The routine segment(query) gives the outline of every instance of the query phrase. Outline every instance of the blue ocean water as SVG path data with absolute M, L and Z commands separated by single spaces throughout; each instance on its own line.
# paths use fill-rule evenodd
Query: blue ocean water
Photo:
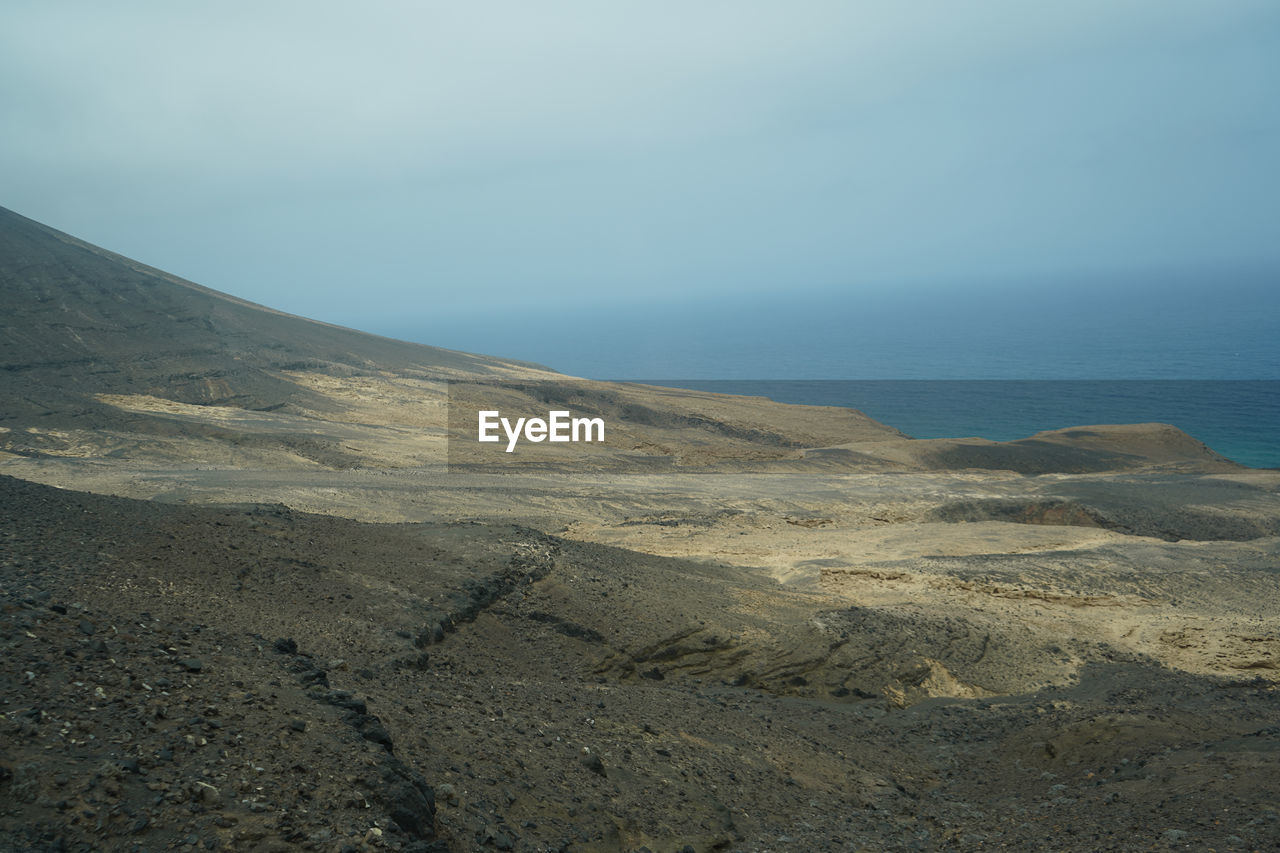
M 1074 279 L 884 291 L 853 288 L 839 292 L 794 291 L 717 298 L 700 297 L 692 285 L 688 299 L 656 299 L 616 305 L 606 299 L 570 304 L 558 299 L 520 310 L 487 311 L 469 319 L 441 314 L 433 323 L 382 327 L 371 330 L 439 346 L 541 363 L 569 375 L 600 379 L 672 377 L 706 380 L 810 379 L 885 380 L 1280 380 L 1280 268 L 1265 274 L 1202 273 L 1145 280 Z
M 641 382 L 643 377 L 686 376 L 654 383 L 768 397 L 783 402 L 854 407 L 917 438 L 980 436 L 996 440 L 1018 439 L 1042 430 L 1101 423 L 1163 422 L 1177 426 L 1225 456 L 1252 467 L 1280 466 L 1280 267 L 1261 270 L 1194 270 L 1158 275 L 1074 276 L 891 289 L 856 286 L 712 297 L 691 286 L 688 299 L 636 299 L 621 308 L 604 300 L 574 304 L 553 301 L 521 311 L 485 312 L 465 323 L 442 312 L 435 325 L 376 329 L 431 344 L 537 362 L 573 376 Z
M 765 397 L 783 403 L 853 407 L 916 438 L 966 437 L 977 436 L 994 440 L 1020 439 L 1042 430 L 1097 424 L 1161 422 L 1174 425 L 1236 462 L 1254 467 L 1280 468 L 1280 380 L 642 380 L 647 384 Z

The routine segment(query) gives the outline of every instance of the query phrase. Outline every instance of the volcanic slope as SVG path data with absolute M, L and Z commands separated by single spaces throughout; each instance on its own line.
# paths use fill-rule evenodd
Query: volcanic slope
M 1192 676 L 1094 639 L 1044 644 L 1010 620 L 844 605 L 820 592 L 791 591 L 738 567 L 641 555 L 508 525 L 444 524 L 372 525 L 265 505 L 183 507 L 85 494 L 0 477 L 0 848 L 19 850 L 189 850 L 616 851 L 1007 850 L 1270 849 L 1280 836 L 1275 756 L 1280 749 L 1280 691 L 1249 671 L 1225 678 Z M 1027 694 L 1007 693 L 1009 686 L 1046 676 L 1057 683 Z M 952 694 L 900 707 L 931 684 Z
M 515 393 L 524 398 L 541 397 L 544 385 L 571 379 L 536 365 L 406 343 L 289 315 L 214 291 L 108 251 L 0 208 L 0 391 L 0 450 L 31 457 L 143 459 L 273 467 L 404 467 L 442 461 L 447 380 L 522 380 Z M 792 456 L 807 444 L 895 438 L 901 434 L 851 410 L 788 407 L 765 401 L 671 390 L 652 392 L 633 386 L 579 383 L 577 388 L 607 388 L 596 407 L 619 408 L 644 397 L 647 430 L 670 436 L 700 434 L 740 447 L 786 448 Z

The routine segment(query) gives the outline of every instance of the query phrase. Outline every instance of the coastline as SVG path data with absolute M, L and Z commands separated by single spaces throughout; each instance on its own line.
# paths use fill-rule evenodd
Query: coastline
M 1169 423 L 1201 441 L 1220 454 L 1250 468 L 1280 468 L 1280 380 L 1240 379 L 1094 379 L 954 379 L 796 380 L 774 379 L 664 379 L 627 380 L 649 384 L 764 397 L 783 403 L 852 407 L 919 440 L 975 436 L 995 441 L 1022 439 L 1039 432 L 1088 424 Z

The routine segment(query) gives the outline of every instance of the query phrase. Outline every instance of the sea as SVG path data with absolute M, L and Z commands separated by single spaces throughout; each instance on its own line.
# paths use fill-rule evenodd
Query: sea
M 1138 279 L 1085 278 L 914 291 L 829 293 L 638 301 L 622 309 L 603 303 L 488 313 L 471 323 L 452 322 L 444 313 L 434 327 L 384 327 L 376 331 L 436 345 L 536 362 L 573 376 L 630 381 L 768 397 L 779 402 L 852 407 L 917 438 L 978 436 L 994 440 L 1022 439 L 1039 431 L 1094 424 L 1160 422 L 1175 425 L 1229 459 L 1254 467 L 1280 468 L 1280 269 L 1248 274 L 1214 270 Z
M 976 437 L 1002 441 L 1027 437 L 1039 431 L 1086 425 L 1158 422 L 1172 424 L 1233 461 L 1255 468 L 1280 468 L 1280 380 L 763 380 L 645 379 L 645 384 L 763 397 L 782 403 L 850 407 L 915 438 Z

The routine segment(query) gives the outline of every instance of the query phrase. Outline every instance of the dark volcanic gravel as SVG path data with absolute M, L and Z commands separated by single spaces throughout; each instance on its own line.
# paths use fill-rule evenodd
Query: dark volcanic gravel
M 431 850 L 598 851 L 1037 850 L 1263 850 L 1280 842 L 1280 697 L 1269 681 L 1194 678 L 1098 647 L 1073 685 L 1022 696 L 926 701 L 902 709 L 870 690 L 822 693 L 810 681 L 834 652 L 807 648 L 808 667 L 770 674 L 769 640 L 734 621 L 751 588 L 730 570 L 561 541 L 524 528 L 477 525 L 368 525 L 269 506 L 183 507 L 80 494 L 0 477 L 0 850 Z M 884 630 L 851 610 L 850 632 Z

